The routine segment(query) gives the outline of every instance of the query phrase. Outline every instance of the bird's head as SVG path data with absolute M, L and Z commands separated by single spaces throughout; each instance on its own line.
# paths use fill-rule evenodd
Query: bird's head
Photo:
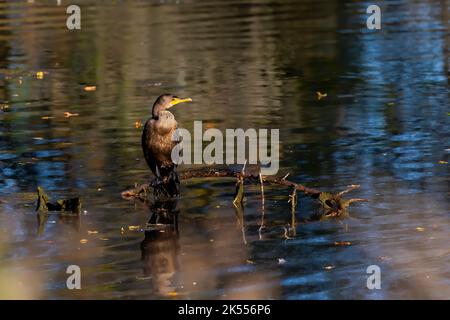
M 155 102 L 153 106 L 152 113 L 153 118 L 158 118 L 159 113 L 162 111 L 166 110 L 178 104 L 185 102 L 190 102 L 193 100 L 190 98 L 180 98 L 174 95 L 170 94 L 164 94 L 160 96 L 159 96 Z

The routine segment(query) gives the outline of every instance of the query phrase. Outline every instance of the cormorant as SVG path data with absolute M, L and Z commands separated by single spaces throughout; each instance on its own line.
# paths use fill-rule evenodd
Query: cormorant
M 193 101 L 189 98 L 180 98 L 171 94 L 163 94 L 157 98 L 152 109 L 152 117 L 148 119 L 144 127 L 142 138 L 142 147 L 145 159 L 150 169 L 156 177 L 157 181 L 155 188 L 154 186 L 155 195 L 163 194 L 170 197 L 179 195 L 179 181 L 176 169 L 176 164 L 173 163 L 171 156 L 172 149 L 177 143 L 172 140 L 172 136 L 177 127 L 177 122 L 174 116 L 168 109 L 180 103 Z

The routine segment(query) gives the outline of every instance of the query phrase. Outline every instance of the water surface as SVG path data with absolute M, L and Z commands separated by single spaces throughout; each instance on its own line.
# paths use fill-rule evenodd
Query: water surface
M 65 5 L 57 6 L 55 1 L 36 1 L 0 1 L 0 199 L 7 202 L 0 204 L 0 296 L 5 297 L 36 298 L 213 299 L 227 298 L 294 299 L 383 299 L 450 298 L 449 199 L 449 44 L 449 10 L 447 1 L 385 1 L 382 6 L 382 30 L 374 32 L 365 28 L 367 2 L 345 1 L 88 1 L 76 1 L 82 9 L 82 31 L 67 31 Z M 291 221 L 287 189 L 266 186 L 264 229 L 259 233 L 262 213 L 258 186 L 248 186 L 244 212 L 236 212 L 232 204 L 234 184 L 233 180 L 197 179 L 183 183 L 182 196 L 175 205 L 179 213 L 177 222 L 146 233 L 142 230 L 153 214 L 147 204 L 122 200 L 119 192 L 151 177 L 140 150 L 140 130 L 134 124 L 146 120 L 155 97 L 164 92 L 193 97 L 194 103 L 173 109 L 180 126 L 191 129 L 195 119 L 215 128 L 280 128 L 280 174 L 290 173 L 289 179 L 332 192 L 343 190 L 347 184 L 361 184 L 361 189 L 349 195 L 371 200 L 351 207 L 351 218 L 339 221 L 300 223 L 319 209 L 313 200 L 301 195 L 297 212 L 296 236 L 286 239 L 284 230 Z M 84 210 L 78 218 L 52 214 L 39 225 L 33 205 L 38 184 L 54 197 L 82 196 Z M 82 272 L 82 291 L 66 290 L 67 265 L 80 265 Z M 382 273 L 382 290 L 367 290 L 367 266 L 379 265 Z M 318 101 L 316 91 L 327 93 L 327 97 Z M 96 91 L 84 91 L 85 85 L 96 85 Z M 341 241 L 351 242 L 351 246 L 336 246 Z M 66 119 L 64 112 L 80 114 Z

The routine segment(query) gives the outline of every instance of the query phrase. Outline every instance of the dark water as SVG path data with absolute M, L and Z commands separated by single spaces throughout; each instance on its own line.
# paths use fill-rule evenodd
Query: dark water
M 358 298 L 450 298 L 449 151 L 449 1 L 382 1 L 382 30 L 374 32 L 365 28 L 367 2 L 343 1 L 75 1 L 82 9 L 82 31 L 68 31 L 65 27 L 65 2 L 35 0 L 31 5 L 23 1 L 0 1 L 0 107 L 0 199 L 7 202 L 0 205 L 0 296 L 28 298 L 184 298 L 341 299 Z M 147 234 L 142 231 L 152 215 L 148 205 L 121 200 L 120 192 L 136 183 L 148 181 L 149 172 L 142 158 L 137 121 L 145 122 L 155 97 L 166 91 L 195 99 L 173 111 L 181 127 L 192 128 L 194 120 L 202 120 L 211 128 L 280 128 L 280 174 L 290 173 L 290 179 L 331 192 L 343 190 L 347 184 L 361 184 L 361 188 L 348 196 L 369 198 L 370 202 L 351 206 L 351 218 L 341 221 L 297 223 L 296 236 L 286 240 L 283 232 L 291 220 L 287 189 L 266 186 L 265 227 L 260 237 L 261 210 L 258 186 L 249 186 L 242 220 L 232 205 L 234 181 L 218 179 L 194 180 L 183 183 L 177 228 L 167 225 Z M 38 184 L 55 197 L 83 196 L 83 212 L 78 218 L 51 214 L 46 222 L 39 225 L 32 205 Z M 82 291 L 66 290 L 66 267 L 73 264 L 82 267 Z M 381 290 L 366 289 L 366 267 L 377 264 L 381 269 Z M 319 210 L 313 200 L 301 196 L 297 214 L 298 221 Z M 318 101 L 315 91 L 327 92 L 327 97 Z M 349 241 L 351 246 L 335 246 L 338 241 Z M 86 85 L 96 85 L 96 91 L 84 91 Z M 64 111 L 80 114 L 66 119 Z M 36 79 L 39 71 L 44 72 L 43 79 Z

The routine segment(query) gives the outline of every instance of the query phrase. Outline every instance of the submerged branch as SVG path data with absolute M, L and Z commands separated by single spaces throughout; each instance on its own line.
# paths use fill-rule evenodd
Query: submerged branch
M 242 178 L 249 181 L 260 182 L 259 174 L 255 174 L 227 169 L 210 169 L 208 170 L 194 170 L 181 173 L 179 174 L 180 180 L 186 180 L 196 178 Z M 267 183 L 295 188 L 297 190 L 315 198 L 320 196 L 321 191 L 316 189 L 310 188 L 300 184 L 287 180 L 286 176 L 282 178 L 269 176 L 261 176 L 262 181 Z M 147 192 L 154 187 L 154 181 L 147 184 L 143 184 L 122 192 L 122 197 L 127 198 L 138 198 L 141 193 Z
M 207 170 L 193 170 L 184 172 L 179 175 L 180 180 L 187 180 L 195 178 L 234 178 L 241 182 L 247 181 L 260 184 L 264 183 L 288 187 L 296 192 L 301 192 L 306 195 L 319 200 L 324 210 L 324 215 L 335 216 L 340 216 L 347 208 L 352 203 L 357 202 L 368 201 L 360 198 L 345 200 L 341 196 L 360 187 L 357 185 L 351 185 L 345 190 L 336 194 L 327 193 L 314 188 L 310 188 L 298 183 L 286 179 L 289 174 L 283 177 L 263 176 L 260 173 L 256 174 L 243 171 L 238 171 L 227 169 L 209 169 Z M 148 191 L 156 186 L 156 179 L 149 183 L 140 185 L 125 191 L 121 194 L 123 198 L 127 199 L 142 198 L 143 194 L 145 197 Z M 239 198 L 238 201 L 243 201 L 238 191 Z M 239 184 L 237 186 L 243 186 Z

